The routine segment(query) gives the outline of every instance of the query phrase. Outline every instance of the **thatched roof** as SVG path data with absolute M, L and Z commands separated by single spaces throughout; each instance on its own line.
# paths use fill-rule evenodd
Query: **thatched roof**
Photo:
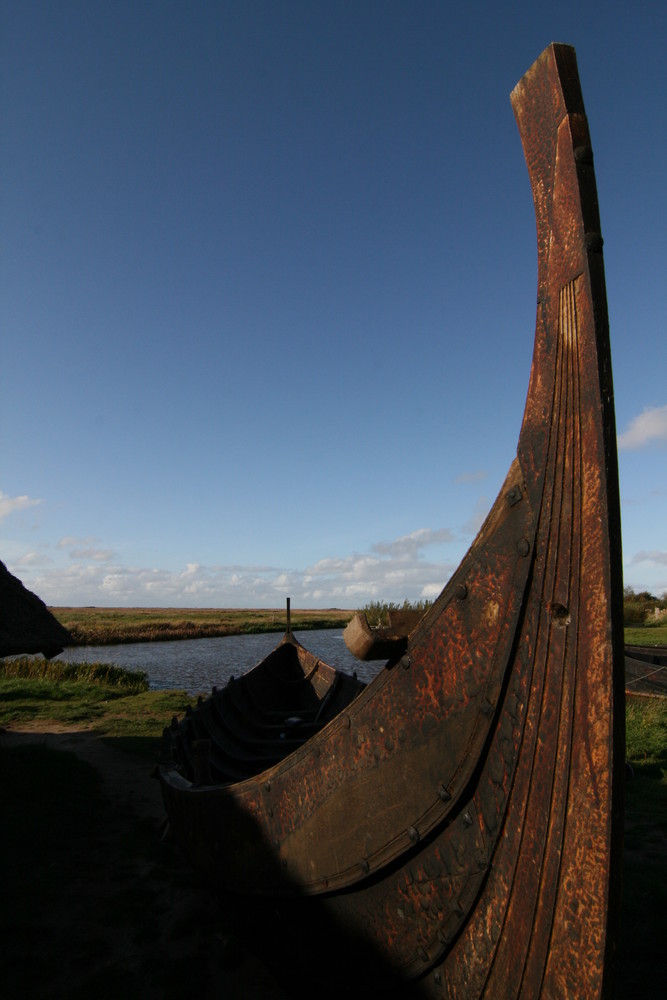
M 72 636 L 55 618 L 40 599 L 36 595 L 25 588 L 21 582 L 9 572 L 4 564 L 0 561 L 0 657 L 18 654 L 42 653 L 47 659 L 60 653 L 66 645 L 73 645 Z

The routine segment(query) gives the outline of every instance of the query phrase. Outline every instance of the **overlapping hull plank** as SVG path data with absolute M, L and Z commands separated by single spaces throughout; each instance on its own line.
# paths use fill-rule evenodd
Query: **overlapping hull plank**
M 516 458 L 483 529 L 440 596 L 375 680 L 320 731 L 263 772 L 241 782 L 195 788 L 164 763 L 161 772 L 165 800 L 175 834 L 192 859 L 219 887 L 255 898 L 281 899 L 294 919 L 305 913 L 304 926 L 340 928 L 355 944 L 327 968 L 327 980 L 371 991 L 410 981 L 422 997 L 601 997 L 610 989 L 621 847 L 624 676 L 620 534 L 612 385 L 600 230 L 590 142 L 573 49 L 554 44 L 544 52 L 511 94 L 535 201 L 538 254 L 538 304 L 533 365 Z

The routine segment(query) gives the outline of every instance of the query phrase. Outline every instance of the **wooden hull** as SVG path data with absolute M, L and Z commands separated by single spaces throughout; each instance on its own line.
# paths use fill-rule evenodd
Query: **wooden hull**
M 346 646 L 352 654 L 362 661 L 383 660 L 400 657 L 407 648 L 409 635 L 416 627 L 423 614 L 417 611 L 400 611 L 390 613 L 388 627 L 371 627 L 364 612 L 357 614 L 346 626 L 343 635 Z
M 212 696 L 204 701 L 200 697 L 196 711 L 190 710 L 180 724 L 175 718 L 164 736 L 163 767 L 178 767 L 178 773 L 194 787 L 239 782 L 262 772 L 299 748 L 345 708 L 364 687 L 362 683 L 330 666 L 304 648 L 292 635 L 289 629 L 284 638 L 264 660 L 243 676 L 231 679 L 223 690 L 214 689 Z
M 166 765 L 161 768 L 162 789 L 174 834 L 192 861 L 222 890 L 249 901 L 257 921 L 261 912 L 289 914 L 289 920 L 273 922 L 271 936 L 280 937 L 296 994 L 305 955 L 326 960 L 325 981 L 340 989 L 374 992 L 410 982 L 421 997 L 600 997 L 610 989 L 621 859 L 624 679 L 620 530 L 612 385 L 602 254 L 592 156 L 573 49 L 555 44 L 544 52 L 511 94 L 535 201 L 538 251 L 538 306 L 532 371 L 517 452 L 499 496 L 462 564 L 409 638 L 404 655 L 392 658 L 372 683 L 308 742 L 263 772 L 236 784 L 195 786 Z M 347 942 L 331 957 L 336 934 Z

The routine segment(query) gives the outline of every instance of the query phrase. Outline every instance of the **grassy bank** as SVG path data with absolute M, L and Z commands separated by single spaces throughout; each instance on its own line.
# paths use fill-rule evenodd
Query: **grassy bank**
M 40 723 L 92 728 L 99 736 L 125 741 L 128 747 L 157 757 L 162 729 L 173 716 L 182 714 L 191 700 L 184 690 L 149 691 L 145 674 L 103 664 L 69 664 L 28 658 L 11 661 L 0 661 L 0 726 L 36 726 Z
M 97 645 L 216 637 L 267 632 L 284 632 L 286 625 L 286 609 L 196 609 L 152 608 L 50 607 L 50 611 L 74 638 L 76 645 Z M 317 629 L 344 628 L 355 612 L 350 610 L 333 609 L 316 610 L 291 610 L 292 630 L 301 631 Z

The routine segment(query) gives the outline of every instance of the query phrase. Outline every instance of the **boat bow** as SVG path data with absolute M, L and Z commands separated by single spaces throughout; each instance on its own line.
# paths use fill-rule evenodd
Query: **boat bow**
M 553 44 L 538 59 L 511 94 L 535 202 L 538 254 L 538 303 L 533 363 L 516 458 L 481 532 L 441 595 L 374 681 L 304 745 L 265 771 L 239 783 L 193 789 L 163 775 L 164 796 L 177 833 L 190 855 L 222 887 L 257 896 L 315 898 L 324 913 L 369 946 L 382 963 L 367 963 L 365 987 L 376 989 L 396 976 L 419 980 L 423 997 L 601 996 L 609 985 L 620 867 L 623 748 L 623 657 L 620 534 L 612 384 L 600 229 L 590 141 L 573 48 Z M 345 980 L 351 975 L 353 961 L 336 971 Z

